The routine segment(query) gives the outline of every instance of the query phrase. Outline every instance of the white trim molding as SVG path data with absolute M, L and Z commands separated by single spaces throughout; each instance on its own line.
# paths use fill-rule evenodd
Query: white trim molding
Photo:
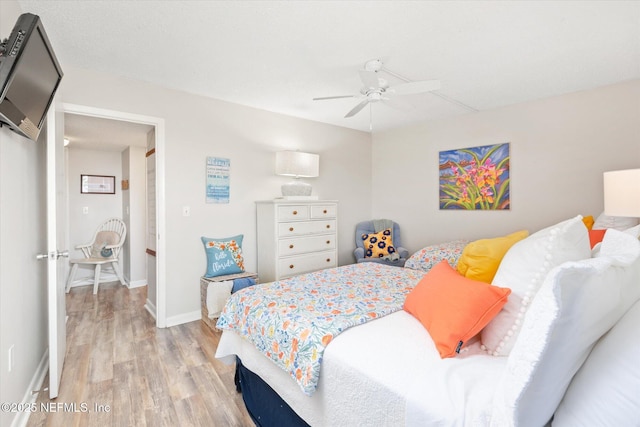
M 201 319 L 202 315 L 200 310 L 195 311 L 174 316 L 168 317 L 166 320 L 166 327 L 170 327 L 199 320 Z
M 20 404 L 24 407 L 35 405 L 39 393 L 43 391 L 41 389 L 44 383 L 45 377 L 48 371 L 49 361 L 49 354 L 48 349 L 46 349 L 27 388 Z M 27 425 L 31 412 L 29 411 L 18 411 L 10 426 L 13 427 L 24 427 Z
M 147 299 L 145 304 L 144 307 L 151 315 L 155 320 L 156 318 L 156 306 L 148 299 Z
M 166 229 L 165 184 L 165 122 L 163 118 L 148 116 L 69 103 L 63 103 L 63 111 L 66 113 L 138 123 L 147 124 L 155 127 L 156 171 L 156 234 L 157 238 L 156 247 L 156 305 L 156 326 L 160 328 L 167 327 L 166 310 L 166 256 L 165 233 Z

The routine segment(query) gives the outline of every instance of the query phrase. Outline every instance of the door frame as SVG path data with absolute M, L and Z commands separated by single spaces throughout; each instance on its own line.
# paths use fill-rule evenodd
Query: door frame
M 49 109 L 46 118 L 47 127 L 46 134 L 46 169 L 47 253 L 38 255 L 39 259 L 46 259 L 47 267 L 48 342 L 49 376 L 49 398 L 53 399 L 58 396 L 66 352 L 66 313 L 65 290 L 66 264 L 63 259 L 68 257 L 67 226 L 66 208 L 67 200 L 67 191 L 65 182 L 63 143 L 64 115 L 60 109 L 60 96 L 56 95 L 53 102 L 54 107 Z
M 165 132 L 164 118 L 136 114 L 69 103 L 63 103 L 63 112 L 72 114 L 151 125 L 155 127 L 155 135 L 156 185 L 156 269 L 156 327 L 161 328 L 166 327 L 166 287 L 165 216 Z

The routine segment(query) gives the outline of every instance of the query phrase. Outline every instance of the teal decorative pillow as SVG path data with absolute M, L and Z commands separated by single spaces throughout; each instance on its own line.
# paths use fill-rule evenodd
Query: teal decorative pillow
M 207 269 L 204 277 L 209 278 L 224 275 L 240 273 L 244 271 L 244 263 L 241 249 L 242 245 L 243 235 L 239 235 L 221 239 L 201 237 L 205 250 L 207 258 Z

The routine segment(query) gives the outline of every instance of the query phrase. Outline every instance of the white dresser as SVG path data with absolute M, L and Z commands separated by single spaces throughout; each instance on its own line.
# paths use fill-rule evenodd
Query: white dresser
M 313 271 L 337 266 L 337 201 L 318 200 L 312 201 L 271 200 L 257 202 L 257 218 L 258 274 L 262 283 L 273 281 Z

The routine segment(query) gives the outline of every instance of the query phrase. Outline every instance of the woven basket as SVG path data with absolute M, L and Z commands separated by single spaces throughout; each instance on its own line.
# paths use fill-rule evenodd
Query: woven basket
M 258 284 L 258 277 L 256 273 L 246 272 L 236 274 L 220 276 L 209 278 L 201 277 L 200 282 L 201 310 L 202 321 L 213 331 L 219 331 L 215 326 L 218 318 L 210 318 L 206 303 L 207 297 L 207 290 L 210 283 L 220 282 L 243 278 L 254 278 Z

